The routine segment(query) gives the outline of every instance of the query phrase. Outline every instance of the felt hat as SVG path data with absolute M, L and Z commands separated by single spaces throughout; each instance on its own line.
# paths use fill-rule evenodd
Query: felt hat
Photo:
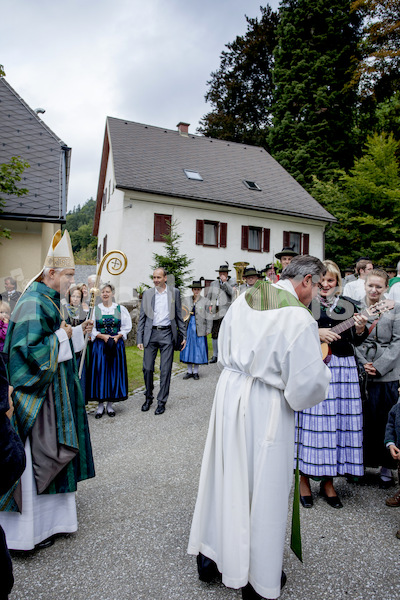
M 259 277 L 259 272 L 256 270 L 254 266 L 252 267 L 247 267 L 244 269 L 242 277 L 255 276 Z
M 192 284 L 187 287 L 194 289 L 192 288 L 203 289 L 205 286 L 205 280 L 202 276 L 199 280 L 193 280 Z
M 282 251 L 275 254 L 275 256 L 277 259 L 281 259 L 283 255 L 284 256 L 291 256 L 293 257 L 298 256 L 298 253 L 294 251 L 292 247 L 283 247 Z
M 215 270 L 218 272 L 229 272 L 232 270 L 230 269 L 229 268 L 229 263 L 227 262 L 223 265 L 222 265 L 217 269 Z

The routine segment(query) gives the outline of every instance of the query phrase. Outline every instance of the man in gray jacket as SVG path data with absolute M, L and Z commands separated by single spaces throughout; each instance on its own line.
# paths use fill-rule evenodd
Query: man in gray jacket
M 230 276 L 228 274 L 230 271 L 228 262 L 224 265 L 222 265 L 217 270 L 219 273 L 219 277 L 210 284 L 207 295 L 207 299 L 210 301 L 212 308 L 213 320 L 213 324 L 211 333 L 212 339 L 213 356 L 209 362 L 212 364 L 217 362 L 218 358 L 218 339 L 219 331 L 222 321 L 234 298 L 234 292 L 233 283 Z
M 144 350 L 143 363 L 143 371 L 146 390 L 145 394 L 146 399 L 140 410 L 148 411 L 153 401 L 153 390 L 154 366 L 158 348 L 160 352 L 160 388 L 157 398 L 158 404 L 154 414 L 159 415 L 165 413 L 165 407 L 169 394 L 174 348 L 178 340 L 178 331 L 183 338 L 179 349 L 183 350 L 186 344 L 186 334 L 181 309 L 181 302 L 179 290 L 173 287 L 167 286 L 167 272 L 162 268 L 157 268 L 153 273 L 154 288 L 144 291 L 140 311 L 137 335 L 137 345 L 140 350 Z

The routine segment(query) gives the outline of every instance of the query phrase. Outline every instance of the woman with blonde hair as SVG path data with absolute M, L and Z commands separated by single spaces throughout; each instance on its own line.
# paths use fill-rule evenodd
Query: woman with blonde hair
M 354 354 L 354 346 L 362 343 L 368 335 L 368 330 L 365 325 L 367 318 L 357 314 L 357 306 L 348 298 L 341 296 L 342 282 L 339 268 L 333 261 L 327 260 L 323 262 L 327 270 L 323 278 L 319 293 L 312 306 L 313 313 L 318 322 L 320 342 L 329 345 L 331 378 L 327 397 L 324 401 L 309 409 L 299 412 L 296 439 L 298 445 L 299 467 L 301 473 L 300 488 L 300 497 L 302 505 L 306 508 L 311 508 L 313 504 L 310 482 L 310 478 L 320 482 L 320 493 L 331 507 L 340 509 L 343 505 L 333 486 L 333 477 L 340 475 L 363 476 L 362 425 L 362 408 L 357 366 Z M 354 324 L 350 321 L 347 329 L 340 334 L 331 329 L 349 319 L 354 319 Z

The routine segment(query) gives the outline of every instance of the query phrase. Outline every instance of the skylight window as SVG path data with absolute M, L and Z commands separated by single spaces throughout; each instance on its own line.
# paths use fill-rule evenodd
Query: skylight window
M 261 191 L 261 189 L 256 182 L 247 180 L 243 180 L 243 182 L 246 186 L 249 189 L 254 190 Z
M 184 169 L 184 172 L 188 179 L 194 180 L 203 181 L 203 179 L 200 174 L 199 172 L 194 171 L 186 169 Z

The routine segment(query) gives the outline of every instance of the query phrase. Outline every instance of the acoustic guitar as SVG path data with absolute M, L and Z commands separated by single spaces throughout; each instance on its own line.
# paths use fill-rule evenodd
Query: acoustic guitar
M 395 300 L 385 299 L 369 307 L 362 310 L 359 314 L 368 317 L 378 316 L 393 309 L 395 305 Z M 346 320 L 331 328 L 331 331 L 339 334 L 351 328 L 355 323 L 354 316 Z M 321 342 L 321 348 L 323 360 L 327 364 L 330 362 L 332 353 L 329 342 Z

